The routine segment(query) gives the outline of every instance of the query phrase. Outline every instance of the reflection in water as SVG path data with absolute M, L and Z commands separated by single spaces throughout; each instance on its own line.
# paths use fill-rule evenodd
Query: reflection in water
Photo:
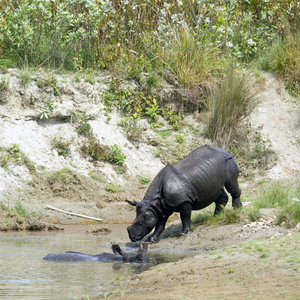
M 100 295 L 104 286 L 120 277 L 127 278 L 134 274 L 138 274 L 146 270 L 154 264 L 162 262 L 175 261 L 183 257 L 183 255 L 170 255 L 170 253 L 149 255 L 152 258 L 150 264 L 125 264 L 122 262 L 111 262 L 107 263 L 99 262 L 56 262 L 44 261 L 43 257 L 50 253 L 56 253 L 68 251 L 78 251 L 89 254 L 98 254 L 104 252 L 110 252 L 111 243 L 118 243 L 123 248 L 128 241 L 126 225 L 110 225 L 104 227 L 109 227 L 113 232 L 108 235 L 99 235 L 87 234 L 86 230 L 91 227 L 83 226 L 67 226 L 64 231 L 52 232 L 16 232 L 0 233 L 0 299 L 7 300 L 20 299 L 24 300 L 45 299 L 49 300 L 54 299 L 79 299 L 82 297 Z M 125 250 L 133 250 L 125 247 Z

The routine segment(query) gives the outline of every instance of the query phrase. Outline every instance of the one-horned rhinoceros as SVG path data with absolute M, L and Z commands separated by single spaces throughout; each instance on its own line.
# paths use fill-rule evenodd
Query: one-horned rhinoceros
M 148 243 L 142 243 L 139 248 L 136 252 L 128 253 L 123 250 L 117 245 L 112 245 L 112 249 L 114 253 L 104 253 L 96 255 L 92 255 L 79 252 L 71 251 L 66 252 L 62 253 L 51 253 L 42 259 L 52 261 L 99 261 L 104 262 L 121 261 L 129 263 L 145 263 L 149 261 L 149 258 L 146 253 L 148 249 Z
M 191 211 L 203 209 L 215 201 L 215 215 L 223 210 L 228 201 L 228 197 L 223 187 L 231 194 L 233 208 L 242 208 L 240 200 L 241 191 L 237 180 L 239 172 L 239 169 L 233 156 L 217 146 L 211 145 L 205 145 L 196 149 L 183 159 L 173 164 L 168 165 L 161 170 L 154 179 L 141 202 L 125 200 L 130 204 L 136 207 L 136 218 L 132 225 L 127 228 L 131 241 L 141 240 L 155 228 L 154 233 L 147 238 L 148 242 L 157 242 L 160 235 L 164 230 L 168 217 L 174 212 L 179 212 L 182 223 L 182 236 L 191 232 Z

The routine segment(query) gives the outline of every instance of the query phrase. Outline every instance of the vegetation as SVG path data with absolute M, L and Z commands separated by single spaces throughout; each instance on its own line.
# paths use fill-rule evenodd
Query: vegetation
M 215 216 L 214 215 L 211 207 L 202 211 L 197 213 L 193 213 L 192 218 L 192 222 L 195 227 L 203 224 L 213 225 L 214 224 L 227 224 L 248 221 L 254 222 L 261 218 L 260 209 L 263 208 L 277 208 L 278 210 L 276 214 L 276 222 L 280 225 L 283 221 L 286 227 L 292 227 L 300 223 L 300 185 L 298 181 L 294 184 L 277 182 L 275 181 L 262 186 L 259 189 L 252 197 L 251 205 L 243 208 L 242 210 L 238 210 L 225 208 L 223 213 Z
M 205 99 L 208 99 L 209 120 L 207 126 L 206 135 L 221 146 L 229 150 L 236 148 L 231 141 L 237 138 L 236 132 L 255 104 L 254 92 L 247 85 L 249 76 L 240 72 L 240 65 L 255 61 L 265 70 L 271 70 L 284 79 L 290 92 L 297 95 L 299 91 L 300 78 L 299 51 L 300 32 L 296 30 L 300 25 L 299 1 L 282 0 L 234 1 L 191 0 L 183 1 L 176 0 L 158 1 L 141 0 L 81 1 L 70 0 L 66 1 L 54 0 L 13 1 L 3 0 L 0 5 L 0 69 L 17 66 L 21 68 L 20 81 L 25 90 L 30 81 L 33 67 L 86 71 L 85 80 L 94 85 L 94 69 L 108 69 L 112 72 L 125 74 L 127 78 L 136 80 L 141 87 L 137 90 L 130 90 L 121 86 L 119 80 L 114 80 L 103 95 L 107 113 L 115 106 L 123 112 L 126 118 L 132 118 L 135 124 L 127 126 L 126 132 L 133 141 L 138 139 L 140 134 L 136 125 L 139 118 L 146 116 L 153 127 L 159 126 L 156 121 L 160 113 L 177 131 L 180 127 L 181 115 L 174 111 L 163 110 L 156 92 L 161 78 L 166 76 L 166 71 L 170 72 L 179 85 L 187 89 L 197 89 L 199 94 L 195 100 L 199 109 L 205 109 Z M 52 87 L 55 95 L 61 95 L 52 72 L 48 72 L 47 77 L 38 79 L 38 87 Z M 89 124 L 82 118 L 78 125 L 78 132 L 86 137 L 90 132 Z M 41 119 L 50 117 L 51 110 L 49 105 L 41 106 Z
M 10 81 L 10 77 L 5 76 L 1 78 L 0 83 L 0 92 L 3 91 L 4 91 L 8 90 Z
M 231 60 L 251 61 L 261 52 L 269 47 L 279 35 L 284 41 L 287 37 L 287 27 L 291 33 L 299 26 L 299 1 L 282 0 L 234 1 L 191 0 L 183 1 L 176 0 L 158 1 L 143 0 L 135 1 L 131 0 L 91 1 L 84 0 L 79 2 L 74 0 L 60 1 L 35 0 L 31 1 L 15 1 L 3 0 L 0 5 L 0 33 L 1 41 L 0 48 L 2 68 L 13 66 L 23 67 L 25 62 L 32 66 L 78 70 L 90 68 L 105 68 L 123 70 L 129 78 L 140 79 L 142 72 L 152 72 L 164 68 L 170 70 L 184 86 L 189 87 L 201 84 L 207 86 L 212 79 L 220 74 Z M 293 61 L 281 60 L 280 67 L 283 72 Z M 157 82 L 155 76 L 150 76 L 148 85 Z M 286 44 L 286 48 L 295 51 Z M 294 38 L 300 35 L 296 32 Z M 271 63 L 276 67 L 276 61 Z M 297 56 L 293 55 L 294 61 Z
M 249 83 L 249 74 L 240 74 L 231 69 L 226 73 L 224 74 L 224 78 L 216 88 L 210 93 L 208 102 L 210 114 L 208 121 L 206 132 L 206 136 L 221 146 L 226 149 L 231 149 L 234 142 L 233 136 L 240 127 L 240 123 L 247 117 L 248 117 L 256 105 L 257 101 L 255 97 L 255 93 Z
M 61 155 L 65 157 L 69 155 L 70 150 L 71 140 L 63 137 L 62 135 L 59 135 L 52 138 L 52 144 L 53 148 L 57 151 L 58 155 Z
M 10 147 L 4 148 L 0 147 L 0 166 L 5 169 L 9 169 L 11 164 L 12 165 L 26 165 L 29 171 L 31 172 L 35 172 L 36 170 L 35 166 L 20 149 L 20 145 L 14 143 L 9 146 Z

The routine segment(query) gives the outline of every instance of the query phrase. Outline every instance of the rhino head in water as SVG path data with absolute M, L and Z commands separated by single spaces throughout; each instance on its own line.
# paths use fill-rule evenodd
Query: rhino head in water
M 120 248 L 120 246 L 115 244 L 111 246 L 114 253 L 104 253 L 96 255 L 92 255 L 79 252 L 70 251 L 62 253 L 53 253 L 49 254 L 42 259 L 49 261 L 98 261 L 105 262 L 118 261 L 122 261 L 126 263 L 144 263 L 149 261 L 149 258 L 146 253 L 148 249 L 148 243 L 142 243 L 137 251 L 133 252 L 126 252 Z

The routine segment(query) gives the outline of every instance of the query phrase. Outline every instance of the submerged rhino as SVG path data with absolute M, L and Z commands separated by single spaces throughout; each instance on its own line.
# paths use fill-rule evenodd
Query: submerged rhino
M 220 213 L 228 202 L 228 197 L 223 187 L 231 194 L 233 208 L 242 208 L 240 200 L 241 191 L 237 180 L 239 172 L 237 164 L 232 155 L 228 153 L 224 150 L 214 145 L 206 145 L 198 148 L 183 159 L 171 165 L 168 165 L 160 171 L 153 181 L 141 202 L 125 200 L 130 204 L 136 207 L 136 218 L 132 225 L 127 228 L 131 241 L 141 240 L 155 228 L 154 233 L 147 238 L 148 242 L 157 242 L 160 235 L 164 230 L 168 217 L 174 212 L 179 212 L 182 223 L 182 236 L 191 232 L 191 211 L 203 209 L 215 201 L 215 214 Z
M 103 262 L 120 261 L 132 263 L 144 263 L 149 261 L 149 258 L 146 253 L 148 249 L 148 243 L 142 243 L 137 251 L 132 253 L 127 253 L 118 246 L 120 245 L 112 245 L 112 249 L 114 253 L 104 253 L 96 255 L 91 255 L 78 252 L 70 251 L 63 253 L 52 253 L 43 258 L 44 260 L 53 261 L 99 261 Z

